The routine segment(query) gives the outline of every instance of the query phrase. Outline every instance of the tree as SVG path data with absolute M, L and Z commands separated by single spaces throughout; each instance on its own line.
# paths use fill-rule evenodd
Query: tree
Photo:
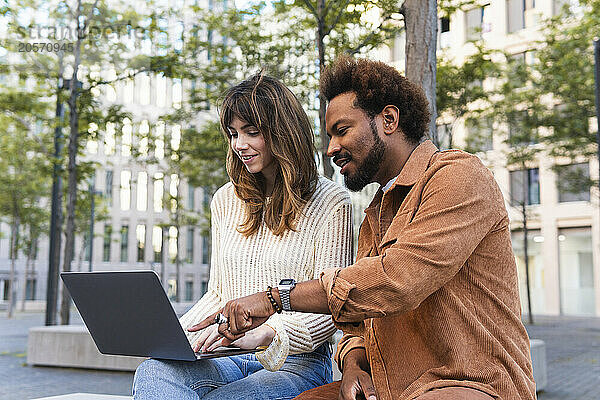
M 47 191 L 49 183 L 46 153 L 48 144 L 44 137 L 43 132 L 38 133 L 34 131 L 35 120 L 29 110 L 36 110 L 40 119 L 44 117 L 48 104 L 38 99 L 36 95 L 28 91 L 3 88 L 0 98 L 0 107 L 6 111 L 0 115 L 0 184 L 4 188 L 0 193 L 0 217 L 5 217 L 11 228 L 9 257 L 11 261 L 8 300 L 9 298 L 8 317 L 12 317 L 16 300 L 16 262 L 19 252 L 23 247 L 21 230 L 24 225 L 34 229 L 39 225 L 39 215 L 44 213 L 38 202 L 40 194 Z M 5 109 L 10 104 L 10 109 Z

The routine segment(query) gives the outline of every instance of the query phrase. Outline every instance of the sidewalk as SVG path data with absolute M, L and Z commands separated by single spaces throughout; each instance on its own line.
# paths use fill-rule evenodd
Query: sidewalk
M 32 367 L 26 365 L 27 332 L 30 327 L 44 325 L 44 317 L 43 313 L 17 313 L 16 318 L 8 320 L 3 312 L 0 316 L 0 392 L 0 400 L 16 400 L 80 392 L 120 395 L 129 395 L 133 377 L 133 373 L 98 371 L 64 368 Z M 546 342 L 548 369 L 548 385 L 545 391 L 539 394 L 538 400 L 563 400 L 596 399 L 600 398 L 598 391 L 600 387 L 600 318 L 548 317 L 535 317 L 536 325 L 526 326 L 531 338 L 541 339 Z M 80 323 L 77 313 L 73 313 L 74 323 Z

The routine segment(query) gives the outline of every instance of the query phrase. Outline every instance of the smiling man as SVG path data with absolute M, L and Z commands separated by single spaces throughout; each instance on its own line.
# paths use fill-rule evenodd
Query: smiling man
M 357 262 L 349 267 L 328 269 L 316 280 L 294 284 L 287 280 L 278 288 L 229 302 L 221 312 L 229 320 L 218 327 L 226 343 L 258 325 L 280 308 L 303 312 L 330 313 L 336 325 L 344 331 L 335 357 L 343 373 L 343 380 L 302 393 L 297 399 L 419 399 L 536 399 L 527 334 L 521 321 L 516 267 L 503 197 L 490 171 L 474 156 L 458 150 L 440 151 L 424 137 L 429 121 L 428 103 L 421 88 L 410 82 L 391 67 L 382 63 L 342 57 L 322 74 L 321 87 L 329 103 L 326 115 L 327 134 L 331 137 L 328 153 L 339 167 L 349 190 L 359 190 L 372 181 L 382 185 L 368 208 L 359 233 Z M 214 322 L 214 314 L 199 325 L 205 326 Z

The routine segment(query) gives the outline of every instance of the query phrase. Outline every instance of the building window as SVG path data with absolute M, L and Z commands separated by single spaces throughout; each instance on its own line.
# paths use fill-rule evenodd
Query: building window
M 507 0 L 507 29 L 509 33 L 517 32 L 525 27 L 525 0 Z
M 122 143 L 121 150 L 121 155 L 126 157 L 131 155 L 132 135 L 132 131 L 133 131 L 131 122 L 128 117 L 123 120 L 122 135 L 121 139 Z
M 89 232 L 85 232 L 84 235 L 83 239 L 85 244 L 84 259 L 84 261 L 89 261 L 90 259 L 90 252 L 92 243 L 91 242 L 89 238 Z
M 194 229 L 192 228 L 188 228 L 187 232 L 186 245 L 186 262 L 189 263 L 193 263 L 194 253 Z
M 201 296 L 203 296 L 208 290 L 208 282 L 206 281 L 202 281 L 201 284 Z
M 441 124 L 437 126 L 437 132 L 438 136 L 439 148 L 441 150 L 445 149 L 449 149 L 452 145 L 452 128 L 451 124 Z
M 209 264 L 210 259 L 209 256 L 210 256 L 209 251 L 209 238 L 206 236 L 202 236 L 202 263 L 205 264 Z
M 128 260 L 128 242 L 129 226 L 124 224 L 121 228 L 121 239 L 120 260 L 122 262 L 127 262 Z
M 173 79 L 172 88 L 172 96 L 173 108 L 177 109 L 181 108 L 182 96 L 183 92 L 182 91 L 182 83 L 181 79 Z
M 112 235 L 112 226 L 110 225 L 105 225 L 104 229 L 103 250 L 103 261 L 105 262 L 109 262 L 110 260 L 111 237 Z
M 532 313 L 537 314 L 541 314 L 546 313 L 545 298 L 545 271 L 542 252 L 544 238 L 541 234 L 540 230 L 528 230 L 527 247 L 529 270 L 530 292 L 532 304 Z M 515 231 L 511 233 L 513 249 L 517 266 L 519 288 L 522 310 L 526 313 L 528 309 L 527 300 L 527 287 L 523 237 L 523 231 Z
M 105 197 L 109 206 L 111 206 L 113 201 L 113 172 L 112 170 L 108 170 L 106 171 L 105 182 Z
M 122 211 L 126 211 L 130 209 L 131 203 L 131 171 L 124 170 L 121 171 L 120 190 L 120 206 Z
M 169 191 L 170 197 L 170 201 L 171 205 L 170 206 L 171 212 L 175 213 L 177 209 L 178 205 L 178 196 L 179 176 L 176 174 L 171 174 L 170 179 Z
M 557 180 L 556 178 L 559 200 L 559 202 L 590 201 L 590 178 L 589 163 L 577 163 L 558 167 L 557 170 Z
M 153 226 L 152 245 L 153 247 L 154 257 L 153 259 L 155 263 L 162 263 L 162 244 L 163 238 L 162 240 L 163 233 L 162 228 L 158 226 Z
M 156 105 L 159 107 L 165 107 L 167 104 L 167 81 L 165 77 L 161 75 L 156 75 Z
M 148 155 L 149 147 L 149 125 L 148 120 L 143 120 L 140 125 L 139 130 L 139 134 L 140 138 L 139 143 L 139 150 L 138 150 L 141 155 L 145 157 Z
M 146 231 L 146 226 L 144 225 L 137 225 L 136 228 L 137 253 L 137 259 L 136 257 L 137 262 L 144 262 L 145 260 L 145 253 Z
M 10 280 L 8 279 L 4 279 L 3 282 L 3 299 L 4 301 L 8 301 L 9 297 L 10 287 Z
M 34 277 L 33 279 L 27 279 L 26 283 L 25 300 L 35 300 L 36 290 L 36 285 L 37 281 Z
M 511 171 L 510 176 L 511 205 L 515 206 L 519 206 L 524 203 L 527 205 L 533 205 L 540 204 L 539 168 L 530 168 L 532 169 Z
M 150 103 L 151 92 L 150 83 L 150 78 L 148 74 L 142 74 L 139 78 L 139 97 L 140 95 L 139 101 L 141 105 L 149 105 Z
M 466 145 L 466 150 L 473 153 L 488 151 L 493 149 L 493 120 L 490 118 L 477 118 L 475 119 L 469 119 L 465 121 L 465 126 L 467 135 L 465 139 Z
M 188 198 L 187 200 L 188 210 L 192 211 L 195 210 L 195 187 L 191 186 L 193 185 L 188 185 Z
M 137 211 L 146 211 L 147 207 L 147 203 L 148 177 L 146 172 L 139 172 L 137 179 Z
M 167 294 L 170 301 L 175 301 L 177 292 L 177 280 L 173 278 L 169 279 L 168 280 L 168 285 Z
M 176 261 L 178 253 L 178 230 L 175 226 L 171 226 L 168 231 L 169 235 L 168 242 L 168 252 L 170 261 L 174 263 Z
M 163 208 L 163 200 L 164 190 L 163 173 L 155 173 L 154 178 L 153 202 L 153 207 L 155 212 L 162 212 Z
M 189 302 L 192 301 L 193 301 L 193 281 L 189 280 L 185 282 L 185 301 Z
M 449 32 L 450 30 L 450 18 L 448 17 L 443 17 L 440 19 L 440 23 L 441 33 Z
M 481 39 L 482 35 L 485 7 L 478 7 L 473 9 L 466 11 L 465 16 L 466 34 L 465 41 L 475 41 Z
M 559 229 L 558 242 L 559 246 L 559 266 L 560 272 L 559 277 L 561 296 L 561 313 L 568 315 L 576 315 L 591 316 L 595 315 L 595 301 L 594 278 L 592 243 L 591 227 L 584 227 L 578 228 Z
M 531 126 L 527 110 L 514 110 L 509 112 L 507 116 L 508 122 L 509 136 L 508 141 L 511 147 L 531 145 L 537 143 L 537 130 Z
M 180 145 L 181 139 L 181 126 L 179 125 L 174 125 L 172 129 L 171 136 L 170 144 L 171 150 L 171 159 L 173 160 L 177 160 L 178 158 L 178 153 Z
M 154 154 L 157 159 L 160 160 L 164 159 L 165 143 L 164 139 L 165 133 L 165 125 L 163 121 L 159 121 L 156 126 L 156 136 L 154 150 Z

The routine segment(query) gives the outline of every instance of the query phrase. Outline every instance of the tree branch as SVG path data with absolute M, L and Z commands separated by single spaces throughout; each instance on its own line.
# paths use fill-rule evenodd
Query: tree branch
M 358 45 L 353 49 L 349 50 L 346 51 L 347 54 L 353 55 L 355 54 L 368 44 L 368 43 L 377 33 L 377 32 L 381 31 L 385 32 L 390 31 L 390 29 L 386 29 L 382 27 L 384 23 L 390 20 L 392 20 L 391 15 L 387 15 L 381 22 L 378 26 L 377 28 L 373 29 L 369 35 Z
M 317 11 L 310 2 L 310 0 L 303 0 L 303 1 L 305 4 L 317 19 L 320 19 L 321 17 L 318 13 Z
M 346 0 L 345 4 L 340 9 L 337 15 L 335 20 L 324 33 L 324 36 L 327 36 L 335 27 L 338 23 L 344 13 L 344 11 L 347 7 L 350 1 L 351 0 Z M 326 7 L 326 10 L 324 11 L 324 15 L 326 15 L 328 11 Z

